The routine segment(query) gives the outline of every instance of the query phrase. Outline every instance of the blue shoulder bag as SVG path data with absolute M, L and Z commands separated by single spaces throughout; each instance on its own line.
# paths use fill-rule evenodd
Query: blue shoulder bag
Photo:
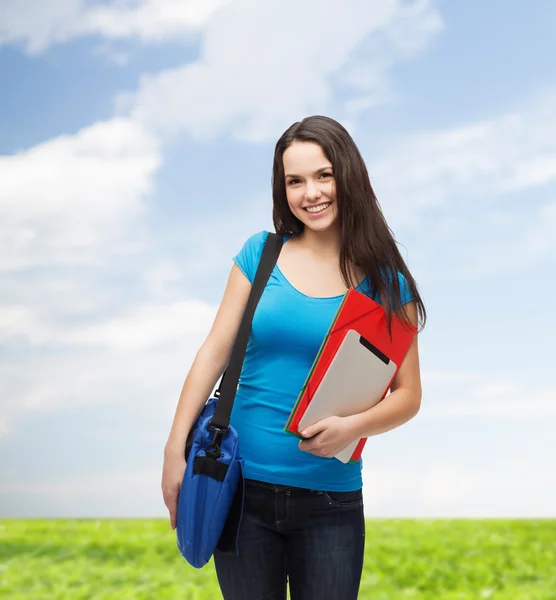
M 238 553 L 237 540 L 243 507 L 243 464 L 237 432 L 229 423 L 251 329 L 254 312 L 279 255 L 284 239 L 277 234 L 269 233 L 262 254 L 227 368 L 215 393 L 208 401 L 188 436 L 185 451 L 186 467 L 178 499 L 176 526 L 177 544 L 180 553 L 193 567 L 200 568 L 209 561 L 216 548 L 223 552 Z

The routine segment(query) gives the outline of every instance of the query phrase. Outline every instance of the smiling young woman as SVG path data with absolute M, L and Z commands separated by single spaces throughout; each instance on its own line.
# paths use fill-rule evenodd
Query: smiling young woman
M 312 427 L 307 440 L 300 441 L 284 432 L 284 426 L 347 288 L 354 287 L 384 305 L 388 318 L 394 313 L 416 325 L 425 323 L 426 312 L 415 282 L 403 260 L 373 192 L 366 167 L 352 137 L 338 122 L 324 116 L 312 116 L 292 125 L 276 143 L 273 170 L 273 219 L 276 232 L 285 238 L 281 253 L 258 304 L 230 423 L 238 433 L 246 483 L 243 517 L 238 540 L 239 556 L 216 551 L 213 558 L 224 600 L 285 599 L 289 581 L 291 600 L 356 600 L 362 574 L 365 528 L 363 509 L 361 464 L 344 464 L 331 457 L 357 438 L 380 434 L 406 422 L 418 412 L 422 395 L 416 335 L 392 385 L 390 394 L 370 411 L 349 417 L 325 419 Z M 183 454 L 186 436 L 226 366 L 268 232 L 262 231 L 250 236 L 236 255 L 223 298 L 211 330 L 185 381 L 165 451 L 162 489 L 174 528 L 178 492 L 185 466 Z

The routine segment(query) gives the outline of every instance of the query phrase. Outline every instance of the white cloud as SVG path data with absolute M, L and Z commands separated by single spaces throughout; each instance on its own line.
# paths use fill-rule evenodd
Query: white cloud
M 76 32 L 89 33 L 97 33 L 109 38 L 121 38 L 137 36 L 146 41 L 161 41 L 202 27 L 217 10 L 231 0 L 137 0 L 133 3 L 125 2 L 113 2 L 106 6 L 91 7 L 85 14 L 82 25 L 76 25 Z
M 181 382 L 210 327 L 217 307 L 202 302 L 183 300 L 183 287 L 167 290 L 164 278 L 158 280 L 157 291 L 146 289 L 134 265 L 129 265 L 129 270 L 123 282 L 120 269 L 126 270 L 125 263 L 116 271 L 109 267 L 100 271 L 89 269 L 64 270 L 41 269 L 32 279 L 11 275 L 2 277 L 2 287 L 6 292 L 0 311 L 0 343 L 5 357 L 0 372 L 0 424 L 11 436 L 19 431 L 21 423 L 33 417 L 36 410 L 61 411 L 71 408 L 100 405 L 116 407 L 132 402 L 134 411 L 148 410 L 153 403 L 168 416 L 175 406 Z M 137 291 L 133 294 L 125 293 L 129 280 Z M 109 286 L 101 282 L 112 279 L 116 282 Z
M 156 400 L 172 412 L 184 377 L 212 322 L 216 307 L 191 299 L 183 287 L 183 264 L 168 262 L 162 271 L 144 253 L 141 262 L 136 259 L 149 241 L 145 229 L 146 201 L 153 189 L 153 178 L 162 161 L 158 141 L 138 124 L 123 118 L 88 126 L 74 135 L 64 135 L 17 154 L 0 158 L 0 228 L 3 299 L 0 309 L 0 342 L 7 355 L 2 375 L 0 420 L 12 434 L 30 410 L 58 410 L 77 406 L 133 402 L 137 411 Z
M 114 306 L 120 291 L 114 286 L 99 285 L 88 270 L 78 266 L 74 268 L 58 269 L 41 268 L 34 272 L 32 277 L 16 272 L 2 274 L 1 280 L 4 291 L 0 314 L 0 336 L 15 335 L 17 331 L 28 331 L 32 323 L 43 329 L 45 323 L 39 325 L 39 321 L 50 322 L 60 317 L 71 318 L 87 318 L 100 312 L 106 313 L 114 310 Z M 17 317 L 20 321 L 12 322 L 12 315 Z
M 63 479 L 55 481 L 38 483 L 23 481 L 15 483 L 3 483 L 0 491 L 7 493 L 20 493 L 52 495 L 60 496 L 65 495 L 76 495 L 96 493 L 105 493 L 114 488 L 124 488 L 129 492 L 129 486 L 142 488 L 160 474 L 155 472 L 139 472 L 133 473 L 89 474 L 69 479 Z
M 410 4 L 399 2 L 391 23 L 387 26 L 374 31 L 356 44 L 355 51 L 351 54 L 350 59 L 337 74 L 337 84 L 350 88 L 351 96 L 345 103 L 345 109 L 349 117 L 354 116 L 363 111 L 395 99 L 396 95 L 386 74 L 396 62 L 413 58 L 443 27 L 442 21 L 438 13 L 431 9 L 430 2 L 419 0 Z
M 350 4 L 349 10 L 339 10 L 333 0 L 308 0 L 301 3 L 290 0 L 281 3 L 279 10 L 257 0 L 238 0 L 221 9 L 208 24 L 202 43 L 200 61 L 144 78 L 137 94 L 121 95 L 119 104 L 122 109 L 131 109 L 133 117 L 172 134 L 178 127 L 199 138 L 207 138 L 231 129 L 233 137 L 244 140 L 261 140 L 273 137 L 298 118 L 313 113 L 328 113 L 332 105 L 333 93 L 332 82 L 336 79 L 363 95 L 362 103 L 382 92 L 387 80 L 387 72 L 395 61 L 406 59 L 422 48 L 441 27 L 440 18 L 426 0 L 421 0 L 409 6 L 396 0 L 382 1 L 357 0 Z M 352 120 L 353 114 L 348 110 L 345 117 Z
M 159 298 L 163 298 L 170 294 L 172 286 L 178 284 L 183 280 L 184 274 L 184 269 L 178 267 L 178 265 L 170 261 L 166 261 L 162 260 L 152 266 L 146 266 L 141 275 L 142 278 L 148 290 L 150 297 Z
M 556 181 L 556 90 L 548 89 L 530 98 L 512 111 L 488 120 L 471 123 L 445 130 L 425 131 L 393 142 L 390 148 L 382 148 L 380 157 L 366 156 L 377 195 L 400 224 L 420 225 L 424 223 L 426 209 L 450 203 L 456 211 L 456 203 L 465 200 L 464 207 L 481 203 L 481 214 L 490 212 L 484 201 L 490 201 L 494 212 L 497 208 L 498 195 L 505 195 L 505 213 L 516 193 Z M 472 216 L 476 211 L 469 210 Z
M 115 517 L 151 517 L 155 515 L 167 515 L 160 489 L 161 469 L 151 468 L 135 472 L 89 473 L 69 478 L 52 478 L 47 482 L 38 482 L 31 480 L 21 480 L 13 482 L 1 482 L 0 492 L 3 496 L 3 516 L 14 517 L 42 516 L 71 518 L 88 517 L 106 518 Z M 26 499 L 23 510 L 21 501 L 16 501 L 23 496 Z
M 0 4 L 0 44 L 22 44 L 30 54 L 40 53 L 53 44 L 66 42 L 83 35 L 95 35 L 110 39 L 137 37 L 145 41 L 161 41 L 170 38 L 178 38 L 202 28 L 216 10 L 231 0 L 117 0 L 101 5 L 83 0 L 44 0 L 37 2 L 30 0 L 3 0 Z
M 136 306 L 116 318 L 99 319 L 96 324 L 69 323 L 65 321 L 54 323 L 34 317 L 32 310 L 22 311 L 13 329 L 13 336 L 6 335 L 0 342 L 6 351 L 13 350 L 2 369 L 0 423 L 11 435 L 18 432 L 22 422 L 32 418 L 37 411 L 60 411 L 102 406 L 108 410 L 129 412 L 132 421 L 146 414 L 153 420 L 164 418 L 170 424 L 184 379 L 211 327 L 217 307 L 195 301 L 170 304 Z M 11 315 L 4 311 L 0 331 L 5 331 Z M 142 428 L 136 435 L 142 436 L 146 431 Z
M 420 469 L 386 468 L 382 466 L 365 466 L 363 475 L 364 481 L 364 495 L 365 511 L 368 516 L 424 516 L 439 515 L 457 506 L 459 511 L 468 499 L 479 491 L 485 480 L 483 474 L 472 472 L 463 472 L 447 465 L 438 464 L 434 466 L 425 465 Z M 412 503 L 400 501 L 411 497 Z
M 85 0 L 45 0 L 38 2 L 31 0 L 3 0 L 0 4 L 0 44 L 14 43 L 19 44 L 24 44 L 28 53 L 36 53 L 42 51 L 52 43 L 67 40 L 74 23 L 79 20 L 83 13 L 85 6 Z
M 15 335 L 24 336 L 32 347 L 95 347 L 110 351 L 142 351 L 184 339 L 203 331 L 208 332 L 208 328 L 215 315 L 215 308 L 203 302 L 192 300 L 165 304 L 151 304 L 144 306 L 127 307 L 124 314 L 113 317 L 105 317 L 98 323 L 72 325 L 48 320 L 48 316 L 41 314 L 40 306 L 32 307 L 17 306 L 11 307 L 0 307 L 0 341 L 8 339 Z
M 500 379 L 477 372 L 430 372 L 424 371 L 422 377 L 424 396 L 419 418 L 432 418 L 436 419 L 470 417 L 501 419 L 543 419 L 556 417 L 556 387 L 540 381 L 535 385 L 511 377 Z
M 45 333 L 45 327 L 31 310 L 24 306 L 13 305 L 15 306 L 0 306 L 0 341 L 4 341 L 9 338 L 16 335 L 27 335 L 32 332 L 32 336 L 44 337 Z
M 412 218 L 411 228 L 416 233 L 420 227 L 426 228 L 427 236 L 420 236 L 412 253 L 414 258 L 418 251 L 422 275 L 432 281 L 442 275 L 444 281 L 456 282 L 485 280 L 485 278 L 526 276 L 531 270 L 545 264 L 550 265 L 556 261 L 556 203 L 545 203 L 544 197 L 552 199 L 556 180 L 542 197 L 533 198 L 523 191 L 514 197 L 505 194 L 496 199 L 487 194 L 480 198 L 473 198 L 471 191 L 464 202 L 459 195 L 462 191 L 455 186 L 446 207 L 430 211 L 408 204 L 407 208 L 393 213 L 392 221 L 409 226 L 408 219 Z M 387 210 L 393 209 L 386 200 Z
M 397 0 L 353 0 L 348 10 L 339 11 L 333 0 L 299 2 L 288 0 L 278 8 L 253 0 L 139 0 L 133 2 L 115 1 L 101 5 L 78 0 L 48 1 L 41 3 L 39 10 L 30 10 L 29 2 L 9 0 L 0 6 L 0 43 L 23 43 L 29 52 L 40 52 L 52 44 L 66 41 L 82 35 L 95 34 L 104 40 L 95 52 L 108 56 L 118 64 L 125 64 L 130 56 L 106 47 L 106 41 L 134 36 L 146 41 L 163 41 L 204 29 L 199 61 L 143 79 L 138 93 L 120 95 L 119 106 L 131 109 L 133 115 L 160 129 L 173 133 L 179 127 L 193 136 L 209 137 L 230 129 L 238 139 L 259 140 L 274 136 L 288 124 L 307 114 L 331 112 L 334 82 L 352 90 L 340 119 L 353 121 L 361 109 L 385 101 L 391 94 L 387 73 L 395 63 L 414 57 L 442 27 L 442 21 L 428 0 L 418 0 L 408 3 Z
M 467 249 L 462 263 L 457 270 L 461 276 L 472 277 L 485 277 L 493 274 L 514 276 L 519 272 L 525 272 L 536 265 L 544 263 L 554 263 L 556 259 L 556 203 L 531 206 L 524 214 L 521 206 L 514 211 L 508 210 L 506 222 L 494 224 L 485 235 L 486 241 L 473 245 Z M 552 197 L 551 193 L 546 195 Z
M 182 340 L 189 340 L 192 336 L 198 337 L 202 332 L 207 333 L 216 313 L 215 307 L 199 301 L 185 301 L 167 305 L 150 305 L 142 307 L 134 307 L 127 311 L 125 315 L 103 321 L 102 323 L 79 327 L 61 335 L 60 343 L 69 345 L 74 348 L 81 346 L 92 346 L 121 351 L 132 351 L 139 352 Z
M 86 127 L 74 135 L 63 135 L 11 156 L 0 157 L 0 270 L 13 270 L 55 264 L 65 265 L 95 263 L 116 251 L 115 242 L 123 242 L 130 222 L 145 214 L 145 199 L 152 190 L 152 178 L 162 162 L 157 140 L 139 125 L 129 120 L 117 118 Z
M 363 148 L 375 190 L 388 220 L 396 232 L 413 233 L 417 236 L 412 243 L 412 258 L 422 276 L 437 280 L 439 275 L 450 281 L 476 280 L 494 276 L 515 276 L 543 263 L 553 263 L 556 258 L 556 213 L 552 190 L 556 183 L 556 90 L 548 88 L 523 100 L 519 105 L 489 120 L 475 122 L 444 130 L 426 131 L 390 142 L 389 146 L 381 148 L 380 156 L 373 156 Z M 547 194 L 533 193 L 544 188 Z M 418 233 L 425 230 L 426 237 Z
M 526 518 L 553 517 L 556 498 L 556 488 L 545 483 L 553 478 L 552 474 L 523 461 L 495 469 L 484 460 L 480 466 L 470 470 L 459 465 L 456 458 L 451 463 L 444 458 L 432 465 L 426 464 L 408 469 L 398 466 L 365 466 L 363 470 L 365 514 L 370 517 L 461 518 L 482 518 L 519 517 Z
M 525 256 L 530 257 L 556 257 L 556 202 L 541 206 L 535 216 L 531 226 L 527 228 L 523 236 Z
M 515 171 L 506 184 L 506 189 L 511 190 L 517 190 L 525 188 L 540 186 L 553 180 L 556 178 L 556 152 L 549 151 L 548 153 L 535 155 L 526 160 L 521 164 L 516 165 Z
M 5 438 L 8 434 L 9 433 L 8 424 L 6 419 L 0 415 L 0 440 Z
M 434 414 L 452 417 L 481 417 L 501 419 L 537 419 L 556 418 L 556 387 L 534 387 L 516 384 L 508 384 L 504 382 L 497 385 L 490 383 L 470 389 L 467 397 L 460 402 L 452 402 L 444 407 L 434 409 Z
M 476 381 L 480 379 L 480 375 L 471 371 L 438 371 L 422 370 L 421 375 L 421 379 L 424 386 L 443 385 L 450 386 L 455 385 L 468 384 L 472 381 Z

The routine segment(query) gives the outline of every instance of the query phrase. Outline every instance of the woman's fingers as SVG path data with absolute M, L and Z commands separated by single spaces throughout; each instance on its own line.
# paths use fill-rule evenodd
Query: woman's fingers
M 169 512 L 171 529 L 175 529 L 176 525 L 177 504 L 178 498 L 178 491 L 179 487 L 176 483 L 173 488 L 170 488 L 164 491 L 163 495 L 165 504 Z
M 186 464 L 183 457 L 170 457 L 164 460 L 162 480 L 161 485 L 164 502 L 169 512 L 171 529 L 175 529 L 177 524 L 177 513 L 178 499 L 184 475 Z
M 176 526 L 177 504 L 177 497 L 176 495 L 175 501 L 169 508 L 170 516 L 170 520 L 171 530 L 175 530 Z

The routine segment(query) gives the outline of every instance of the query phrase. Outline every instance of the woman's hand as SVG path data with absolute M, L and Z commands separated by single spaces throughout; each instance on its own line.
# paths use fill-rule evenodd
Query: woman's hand
M 321 457 L 331 458 L 345 448 L 352 442 L 359 437 L 356 428 L 357 421 L 352 417 L 342 417 L 333 416 L 324 419 L 307 428 L 301 432 L 304 437 L 309 439 L 300 440 L 299 447 L 301 450 L 306 451 Z
M 184 453 L 169 452 L 165 452 L 161 487 L 165 504 L 169 511 L 171 528 L 174 530 L 176 527 L 176 521 L 178 498 L 185 470 L 186 465 Z

